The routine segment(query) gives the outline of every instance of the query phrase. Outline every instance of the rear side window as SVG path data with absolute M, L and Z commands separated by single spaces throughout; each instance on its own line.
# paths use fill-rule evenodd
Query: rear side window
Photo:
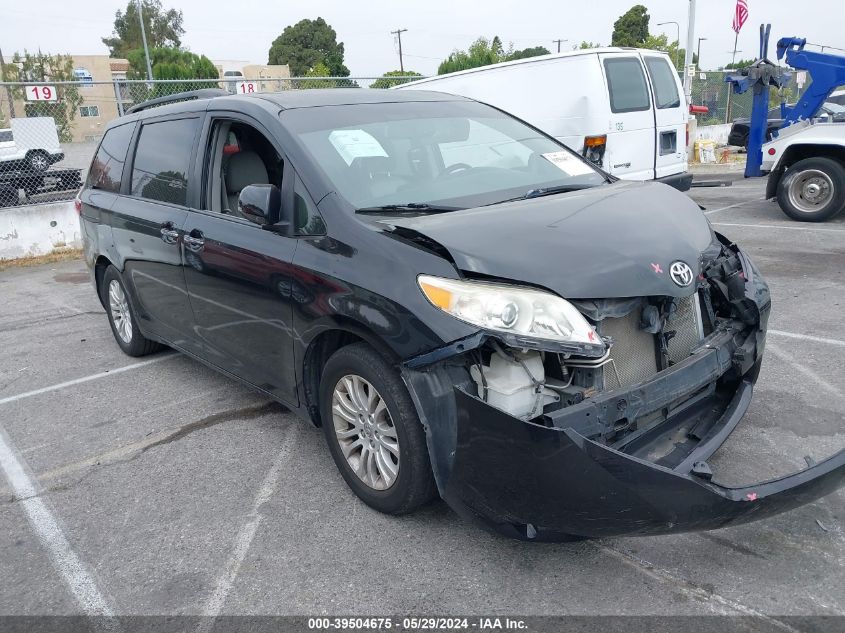
M 89 170 L 86 185 L 90 187 L 116 193 L 120 191 L 121 183 L 125 161 L 132 136 L 136 125 L 132 123 L 115 127 L 107 130 L 96 153 Z
M 650 103 L 646 81 L 641 64 L 637 58 L 625 58 L 605 59 L 604 64 L 607 78 L 611 109 L 615 113 L 621 113 L 648 110 Z
M 680 106 L 680 98 L 676 80 L 676 72 L 664 58 L 646 57 L 646 65 L 654 88 L 656 103 L 658 109 L 676 108 Z
M 13 142 L 13 135 L 11 130 L 2 130 L 0 133 L 0 142 Z
M 132 172 L 131 194 L 142 198 L 185 206 L 187 202 L 188 176 L 194 139 L 199 119 L 192 118 L 144 124 L 138 140 Z

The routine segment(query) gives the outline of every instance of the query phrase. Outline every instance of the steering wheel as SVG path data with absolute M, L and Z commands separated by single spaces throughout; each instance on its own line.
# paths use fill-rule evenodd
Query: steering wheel
M 464 163 L 455 163 L 444 169 L 437 177 L 440 178 L 450 176 L 460 172 L 468 170 L 473 169 L 471 165 Z

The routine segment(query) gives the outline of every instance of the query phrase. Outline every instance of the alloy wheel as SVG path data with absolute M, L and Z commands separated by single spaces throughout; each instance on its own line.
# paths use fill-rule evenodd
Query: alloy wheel
M 335 434 L 342 453 L 351 469 L 364 484 L 375 490 L 386 490 L 395 483 L 400 468 L 400 453 L 397 432 L 385 401 L 372 384 L 360 376 L 349 374 L 342 377 L 335 386 L 332 398 L 332 415 Z
M 122 341 L 127 344 L 130 344 L 132 339 L 132 322 L 128 302 L 122 287 L 117 280 L 113 279 L 110 283 L 108 292 L 110 313 L 115 330 Z

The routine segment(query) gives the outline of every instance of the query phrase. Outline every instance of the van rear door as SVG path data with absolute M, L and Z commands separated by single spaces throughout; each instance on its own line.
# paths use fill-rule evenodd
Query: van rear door
M 662 178 L 687 171 L 686 134 L 687 115 L 683 93 L 678 74 L 665 56 L 644 54 L 643 56 L 652 90 L 655 109 L 656 135 L 655 178 Z
M 655 123 L 649 87 L 644 68 L 640 58 L 636 53 L 605 53 L 600 55 L 609 98 L 610 112 L 609 130 L 603 165 L 606 170 L 619 177 L 631 180 L 649 180 L 655 178 Z

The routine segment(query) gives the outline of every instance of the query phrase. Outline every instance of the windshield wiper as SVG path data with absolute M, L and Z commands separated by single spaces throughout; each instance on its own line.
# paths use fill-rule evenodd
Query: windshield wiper
M 424 203 L 411 202 L 403 204 L 392 204 L 377 206 L 365 207 L 356 209 L 356 213 L 369 213 L 371 214 L 397 212 L 414 212 L 437 213 L 448 212 L 462 210 L 463 207 L 436 205 Z
M 532 189 L 526 192 L 520 199 L 530 199 L 544 196 L 581 190 L 593 187 L 594 185 L 579 184 L 581 185 L 563 185 L 540 188 Z

